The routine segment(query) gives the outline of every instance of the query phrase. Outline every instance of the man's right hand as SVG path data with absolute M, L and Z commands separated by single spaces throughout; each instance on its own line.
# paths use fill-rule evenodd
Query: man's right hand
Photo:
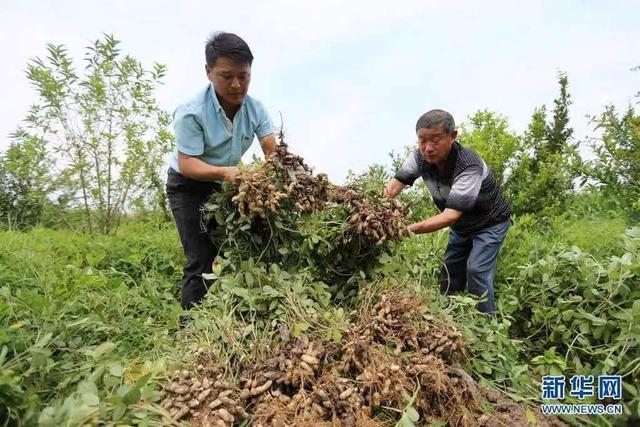
M 180 152 L 178 154 L 178 163 L 181 174 L 188 177 L 196 180 L 208 182 L 211 181 L 222 180 L 230 182 L 234 182 L 239 172 L 238 168 L 234 166 L 214 166 L 206 163 L 197 157 L 186 155 Z
M 395 198 L 403 189 L 407 185 L 394 178 L 393 177 L 384 187 L 384 195 L 391 199 Z
M 228 167 L 224 167 L 224 175 L 223 180 L 233 183 L 236 179 L 239 173 L 239 169 L 236 167 L 230 166 Z

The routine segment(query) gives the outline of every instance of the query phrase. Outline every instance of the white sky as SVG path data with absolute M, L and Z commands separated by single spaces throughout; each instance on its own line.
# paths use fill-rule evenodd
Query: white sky
M 264 102 L 279 126 L 279 111 L 283 113 L 288 144 L 319 171 L 328 172 L 332 180 L 339 183 L 350 169 L 361 171 L 373 162 L 386 162 L 388 153 L 415 141 L 414 124 L 420 114 L 435 107 L 449 110 L 459 123 L 476 110 L 486 108 L 507 115 L 514 130 L 524 131 L 535 106 L 551 103 L 558 90 L 556 76 L 558 69 L 568 72 L 572 97 L 571 118 L 578 138 L 591 133 L 586 115 L 599 113 L 607 103 L 625 108 L 640 88 L 640 73 L 629 69 L 640 64 L 640 2 L 553 1 L 401 1 L 378 3 L 367 1 L 226 1 L 34 1 L 2 0 L 0 7 L 0 45 L 3 51 L 0 72 L 0 149 L 9 145 L 8 134 L 13 131 L 36 98 L 23 73 L 29 58 L 46 55 L 46 43 L 63 44 L 75 55 L 80 69 L 83 47 L 106 31 L 122 41 L 121 49 L 149 65 L 154 61 L 168 65 L 168 74 L 157 96 L 161 105 L 170 112 L 207 84 L 204 70 L 204 41 L 213 30 L 234 31 L 247 41 L 255 56 L 250 94 Z

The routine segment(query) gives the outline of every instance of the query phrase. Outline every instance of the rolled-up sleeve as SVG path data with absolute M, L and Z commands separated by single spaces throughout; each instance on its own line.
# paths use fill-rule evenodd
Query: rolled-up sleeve
M 416 150 L 411 152 L 400 168 L 395 174 L 394 178 L 399 181 L 406 185 L 412 185 L 415 181 L 421 175 L 420 170 L 419 152 Z
M 197 116 L 192 113 L 177 110 L 174 114 L 174 128 L 176 139 L 176 146 L 178 151 L 191 156 L 198 156 L 204 154 L 204 132 L 202 127 L 197 120 Z
M 261 102 L 257 102 L 256 115 L 257 113 L 258 122 L 256 127 L 254 131 L 257 137 L 261 138 L 275 132 L 275 129 L 273 125 L 270 117 L 264 106 Z
M 483 177 L 483 171 L 481 167 L 471 166 L 464 170 L 455 178 L 449 194 L 447 198 L 445 207 L 463 212 L 472 210 L 475 205 L 481 188 Z

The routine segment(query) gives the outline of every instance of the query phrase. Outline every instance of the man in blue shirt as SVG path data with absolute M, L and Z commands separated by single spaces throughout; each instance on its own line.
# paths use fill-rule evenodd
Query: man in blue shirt
M 276 142 L 272 123 L 262 103 L 247 95 L 250 82 L 253 57 L 250 49 L 244 40 L 232 33 L 216 32 L 207 42 L 205 49 L 206 64 L 205 71 L 210 84 L 193 99 L 177 108 L 173 115 L 176 140 L 176 147 L 170 158 L 166 191 L 187 260 L 184 267 L 181 285 L 181 304 L 186 310 L 200 302 L 207 293 L 207 284 L 201 274 L 211 272 L 213 261 L 219 251 L 209 237 L 213 223 L 207 231 L 201 225 L 201 206 L 213 193 L 220 190 L 222 181 L 233 182 L 238 172 L 237 164 L 257 136 L 265 156 L 271 156 L 275 150 Z

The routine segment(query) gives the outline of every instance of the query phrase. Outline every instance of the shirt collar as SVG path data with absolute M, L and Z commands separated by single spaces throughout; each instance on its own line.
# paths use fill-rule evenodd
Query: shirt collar
M 445 166 L 444 170 L 448 171 L 452 171 L 455 166 L 455 165 L 457 158 L 459 148 L 459 144 L 457 140 L 453 142 L 451 150 L 445 162 Z
M 215 91 L 215 87 L 214 89 L 213 83 L 209 83 L 211 96 L 214 109 L 216 112 L 220 112 L 224 113 L 223 109 L 220 104 L 216 94 Z

